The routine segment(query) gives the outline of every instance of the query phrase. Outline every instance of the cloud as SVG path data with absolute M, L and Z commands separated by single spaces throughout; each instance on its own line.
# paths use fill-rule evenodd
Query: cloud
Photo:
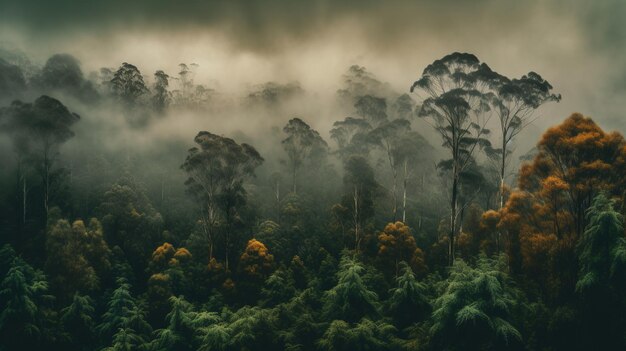
M 331 110 L 329 101 L 341 86 L 341 76 L 352 63 L 361 65 L 398 91 L 406 91 L 428 63 L 453 51 L 472 52 L 496 70 L 509 76 L 519 76 L 532 70 L 538 72 L 552 83 L 556 91 L 563 94 L 563 102 L 541 108 L 542 119 L 521 138 L 532 144 L 543 129 L 560 121 L 575 110 L 598 119 L 604 127 L 626 130 L 620 115 L 625 106 L 620 97 L 626 87 L 626 30 L 621 23 L 626 16 L 626 3 L 619 0 L 589 2 L 581 0 L 514 1 L 510 0 L 387 0 L 306 1 L 286 0 L 172 1 L 160 0 L 110 1 L 32 0 L 0 0 L 0 41 L 12 41 L 41 64 L 54 53 L 67 52 L 80 59 L 86 72 L 105 66 L 115 67 L 125 61 L 135 64 L 149 77 L 158 68 L 175 74 L 179 62 L 196 62 L 200 65 L 196 81 L 203 83 L 217 80 L 221 92 L 244 95 L 255 85 L 270 81 L 282 84 L 297 81 L 312 96 L 310 113 L 296 112 L 322 119 L 320 125 L 345 117 Z

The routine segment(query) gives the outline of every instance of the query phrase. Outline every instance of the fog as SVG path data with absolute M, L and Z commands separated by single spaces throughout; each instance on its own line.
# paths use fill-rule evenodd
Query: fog
M 165 1 L 109 1 L 100 3 L 64 1 L 20 1 L 0 0 L 0 46 L 3 59 L 21 67 L 27 78 L 37 72 L 52 54 L 67 53 L 79 59 L 85 79 L 95 80 L 101 67 L 117 69 L 123 61 L 137 66 L 151 88 L 155 70 L 162 70 L 176 78 L 180 63 L 197 63 L 193 83 L 210 89 L 210 99 L 202 109 L 171 109 L 162 116 L 134 126 L 114 101 L 107 99 L 93 106 L 59 91 L 27 91 L 20 98 L 30 102 L 41 92 L 58 98 L 82 119 L 74 128 L 77 135 L 64 146 L 64 154 L 71 155 L 96 150 L 107 153 L 154 152 L 156 158 L 165 147 L 173 160 L 182 160 L 196 133 L 201 130 L 227 135 L 251 143 L 264 153 L 273 153 L 279 147 L 280 129 L 290 118 L 297 116 L 305 120 L 327 140 L 332 123 L 354 113 L 352 105 L 339 102 L 337 91 L 346 87 L 344 76 L 352 64 L 362 66 L 388 89 L 379 95 L 408 93 L 409 87 L 427 65 L 442 56 L 455 51 L 473 53 L 495 70 L 510 77 L 518 77 L 530 71 L 539 72 L 563 97 L 562 102 L 543 105 L 537 113 L 540 117 L 516 139 L 516 153 L 520 155 L 530 150 L 547 127 L 558 123 L 575 111 L 591 116 L 607 129 L 626 130 L 621 114 L 626 77 L 615 72 L 626 63 L 626 30 L 620 24 L 626 5 L 618 0 L 592 4 L 585 1 L 466 1 L 319 1 L 313 2 L 275 1 L 189 1 L 181 4 Z M 266 82 L 274 82 L 282 86 L 299 86 L 301 91 L 268 104 L 251 102 L 249 95 L 262 89 Z M 412 126 L 438 148 L 441 140 L 424 124 L 415 119 Z M 172 79 L 170 89 L 180 89 L 180 83 Z M 420 101 L 419 94 L 411 94 L 414 100 Z

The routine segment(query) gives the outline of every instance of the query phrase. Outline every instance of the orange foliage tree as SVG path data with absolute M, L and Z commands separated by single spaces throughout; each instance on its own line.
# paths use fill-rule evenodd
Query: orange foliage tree
M 622 135 L 616 132 L 606 133 L 591 119 L 575 113 L 561 124 L 546 130 L 537 146 L 538 152 L 532 162 L 521 166 L 518 188 L 510 196 L 505 207 L 501 211 L 498 229 L 508 234 L 506 244 L 512 270 L 525 275 L 541 290 L 555 294 L 570 290 L 575 282 L 577 265 L 574 248 L 586 225 L 585 213 L 593 198 L 602 190 L 616 197 L 623 195 L 625 180 L 623 176 L 626 167 L 626 143 Z
M 412 235 L 409 226 L 399 221 L 394 223 L 388 223 L 385 227 L 383 231 L 378 234 L 378 244 L 377 261 L 382 271 L 386 273 L 388 277 L 397 277 L 399 273 L 399 264 L 403 261 L 410 265 L 413 270 L 417 273 L 423 274 L 426 270 L 423 253 L 417 246 L 414 236 Z
M 152 274 L 148 281 L 148 296 L 150 303 L 150 312 L 153 317 L 159 318 L 164 317 L 169 308 L 169 298 L 174 295 L 178 294 L 185 293 L 190 284 L 191 273 L 187 264 L 192 257 L 190 252 L 185 248 L 180 248 L 176 249 L 172 244 L 165 242 L 154 250 L 149 266 Z
M 274 264 L 274 257 L 269 252 L 266 246 L 261 242 L 255 239 L 249 240 L 245 249 L 240 258 L 239 266 L 241 273 L 249 278 L 264 280 L 272 271 Z
M 231 279 L 227 279 L 222 287 L 226 294 L 236 292 L 246 303 L 253 304 L 260 295 L 260 289 L 263 285 L 265 281 L 271 274 L 274 268 L 274 256 L 270 254 L 266 246 L 260 241 L 253 239 L 249 240 L 245 249 L 240 258 L 238 268 L 240 281 L 239 279 L 236 284 Z

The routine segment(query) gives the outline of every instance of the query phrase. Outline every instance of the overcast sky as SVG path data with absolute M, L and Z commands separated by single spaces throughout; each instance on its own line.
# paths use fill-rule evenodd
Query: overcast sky
M 499 72 L 514 78 L 533 70 L 548 80 L 563 97 L 562 102 L 541 108 L 543 119 L 523 137 L 534 138 L 547 126 L 557 123 L 575 110 L 594 117 L 606 128 L 626 131 L 624 118 L 626 78 L 626 1 L 616 0 L 587 1 L 583 0 L 522 1 L 490 0 L 463 1 L 459 0 L 415 1 L 386 0 L 316 1 L 276 0 L 254 1 L 224 0 L 220 1 L 112 0 L 105 1 L 35 0 L 0 0 L 0 43 L 20 49 L 41 64 L 52 54 L 62 52 L 73 54 L 81 61 L 86 72 L 103 66 L 114 67 L 125 61 L 135 64 L 148 73 L 160 68 L 172 72 L 180 62 L 195 62 L 200 65 L 197 82 L 217 81 L 224 91 L 235 92 L 246 86 L 272 80 L 280 82 L 299 81 L 306 90 L 322 96 L 330 96 L 337 90 L 341 75 L 352 64 L 362 65 L 399 91 L 406 91 L 428 63 L 454 51 L 471 52 Z

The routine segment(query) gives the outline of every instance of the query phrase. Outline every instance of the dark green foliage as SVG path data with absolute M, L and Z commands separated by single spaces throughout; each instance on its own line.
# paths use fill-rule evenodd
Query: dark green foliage
M 434 302 L 432 318 L 432 325 L 430 329 L 433 347 L 442 350 L 515 350 L 521 347 L 522 336 L 517 328 L 512 316 L 519 292 L 513 287 L 510 279 L 503 269 L 505 269 L 503 258 L 495 260 L 482 257 L 478 260 L 476 268 L 470 267 L 461 260 L 457 260 L 451 270 L 449 278 L 445 281 L 442 293 Z
M 49 229 L 46 242 L 46 253 L 48 257 L 45 264 L 46 271 L 49 275 L 53 290 L 55 291 L 61 302 L 66 303 L 76 292 L 89 293 L 98 289 L 102 280 L 106 279 L 110 269 L 109 255 L 110 251 L 103 238 L 102 227 L 99 221 L 93 218 L 86 227 L 82 220 L 75 221 L 72 225 L 66 220 L 59 220 Z
M 144 340 L 135 334 L 134 330 L 127 328 L 120 328 L 113 337 L 113 341 L 111 346 L 103 349 L 107 351 L 130 351 L 141 350 L 145 349 L 144 344 Z
M 337 274 L 337 285 L 327 292 L 324 298 L 326 302 L 324 307 L 326 315 L 332 318 L 341 319 L 350 322 L 355 322 L 366 316 L 373 317 L 378 316 L 379 303 L 377 294 L 371 290 L 365 283 L 363 278 L 365 271 L 363 265 L 346 255 L 341 260 L 339 270 Z
M 179 350 L 184 351 L 189 350 L 193 350 L 194 330 L 192 311 L 192 306 L 182 297 L 170 297 L 171 312 L 166 317 L 166 328 L 155 331 L 155 339 L 153 340 L 151 349 L 156 351 Z
M 399 350 L 400 348 L 395 344 L 394 335 L 396 330 L 393 326 L 382 321 L 374 322 L 366 318 L 353 325 L 342 320 L 334 320 L 327 329 L 322 338 L 318 343 L 322 350 L 337 351 L 349 351 L 354 350 L 358 351 L 373 350 Z
M 80 62 L 74 57 L 68 54 L 55 54 L 47 60 L 39 76 L 34 77 L 34 82 L 38 87 L 46 92 L 54 92 L 58 91 L 70 94 L 77 98 L 86 102 L 93 102 L 98 98 L 98 94 L 94 88 L 92 82 L 85 78 L 80 67 Z
M 624 235 L 624 217 L 614 209 L 614 201 L 610 200 L 605 193 L 601 193 L 595 197 L 587 213 L 588 224 L 578 244 L 580 268 L 580 275 L 575 289 L 581 297 L 583 325 L 587 331 L 585 345 L 589 347 L 597 346 L 603 349 L 620 349 L 626 347 L 623 331 L 626 325 L 624 315 L 626 311 L 626 306 L 622 297 L 625 285 L 624 280 L 626 276 L 626 239 Z
M 291 271 L 280 266 L 273 274 L 269 276 L 265 282 L 265 285 L 261 291 L 262 299 L 262 304 L 265 306 L 272 307 L 278 304 L 289 301 L 294 295 L 296 291 Z
M 122 101 L 127 107 L 133 107 L 138 103 L 140 98 L 149 91 L 138 68 L 131 64 L 124 62 L 114 74 L 110 82 L 114 95 Z
M 14 258 L 7 273 L 0 284 L 0 334 L 1 346 L 5 349 L 10 351 L 14 350 L 35 349 L 44 344 L 47 338 L 48 319 L 45 309 L 54 298 L 47 294 L 48 284 L 43 273 L 34 269 L 20 258 Z
M 514 139 L 543 103 L 560 100 L 546 80 L 532 72 L 515 80 L 499 75 L 472 54 L 454 53 L 430 63 L 413 86 L 427 94 L 419 103 L 359 66 L 351 66 L 338 90 L 339 99 L 328 106 L 309 103 L 310 94 L 297 83 L 256 85 L 242 100 L 195 83 L 197 64 L 180 64 L 176 78 L 160 70 L 145 79 L 137 67 L 124 62 L 118 70 L 103 68 L 99 77 L 84 75 L 78 60 L 66 54 L 52 56 L 39 71 L 14 60 L 0 60 L 0 235 L 0 339 L 0 350 L 200 351 L 441 350 L 626 350 L 626 237 L 624 233 L 626 142 L 618 133 L 604 133 L 590 120 L 577 115 L 567 120 L 573 131 L 556 127 L 546 133 L 530 169 L 524 165 L 518 175 L 519 189 L 509 195 L 503 185 Z M 199 116 L 210 131 L 201 131 L 188 143 L 169 132 L 188 133 L 188 122 Z M 315 119 L 292 118 L 282 128 L 273 122 L 297 113 L 315 113 Z M 8 99 L 36 97 L 43 93 L 66 97 L 69 107 L 45 94 L 30 103 Z M 332 125 L 330 148 L 316 129 Z M 436 135 L 424 135 L 423 122 L 415 117 L 427 117 Z M 500 122 L 502 135 L 492 137 L 486 126 Z M 152 115 L 159 116 L 151 126 L 137 124 Z M 443 148 L 430 146 L 430 139 L 441 136 Z M 85 112 L 85 120 L 78 125 L 74 109 Z M 443 150 L 450 154 L 437 163 Z M 593 200 L 590 194 L 607 191 Z M 602 179 L 609 169 L 612 180 Z
M 155 92 L 152 98 L 153 108 L 158 112 L 162 113 L 167 108 L 171 101 L 171 94 L 168 90 L 169 84 L 169 78 L 171 77 L 161 70 L 157 70 L 154 75 L 155 80 L 154 89 Z
M 72 350 L 82 350 L 86 351 L 91 349 L 91 345 L 95 344 L 95 323 L 94 319 L 95 311 L 92 299 L 88 296 L 82 296 L 75 293 L 72 303 L 68 306 L 61 310 L 61 322 L 64 331 L 67 344 L 67 349 Z
M 130 285 L 123 279 L 118 279 L 118 288 L 114 290 L 107 305 L 107 310 L 102 316 L 101 323 L 97 329 L 106 345 L 124 328 L 125 331 L 123 335 L 124 340 L 129 339 L 141 338 L 142 343 L 148 342 L 147 338 L 151 332 L 151 328 L 145 321 L 145 315 L 141 308 L 133 297 L 130 292 Z M 128 335 L 134 335 L 132 338 Z
M 48 212 L 54 203 L 61 199 L 54 190 L 59 190 L 64 177 L 56 176 L 64 174 L 59 169 L 55 169 L 58 159 L 60 146 L 74 136 L 71 126 L 80 120 L 79 115 L 70 111 L 65 105 L 58 100 L 43 94 L 32 103 L 27 103 L 17 100 L 13 101 L 10 106 L 0 109 L 0 125 L 2 125 L 2 132 L 8 132 L 11 138 L 14 150 L 18 158 L 18 182 L 25 188 L 27 179 L 25 177 L 23 168 L 27 165 L 39 178 L 41 189 L 41 197 L 43 206 L 37 213 L 41 215 L 40 219 L 42 223 L 46 223 Z M 23 193 L 22 206 L 27 208 L 27 199 Z M 27 219 L 23 213 L 22 223 Z
M 415 275 L 409 266 L 403 263 L 402 266 L 402 274 L 396 278 L 397 287 L 391 290 L 391 294 L 387 302 L 386 310 L 391 317 L 397 327 L 401 329 L 408 327 L 410 324 L 422 322 L 428 317 L 431 311 L 430 302 L 426 293 L 427 288 L 425 284 L 417 281 Z
M 129 175 L 120 179 L 105 193 L 98 209 L 104 230 L 105 237 L 110 247 L 118 246 L 122 249 L 122 253 L 132 268 L 134 275 L 138 278 L 142 278 L 141 283 L 143 283 L 148 260 L 152 251 L 158 242 L 158 237 L 161 232 L 163 221 L 161 214 L 154 208 L 142 188 Z

